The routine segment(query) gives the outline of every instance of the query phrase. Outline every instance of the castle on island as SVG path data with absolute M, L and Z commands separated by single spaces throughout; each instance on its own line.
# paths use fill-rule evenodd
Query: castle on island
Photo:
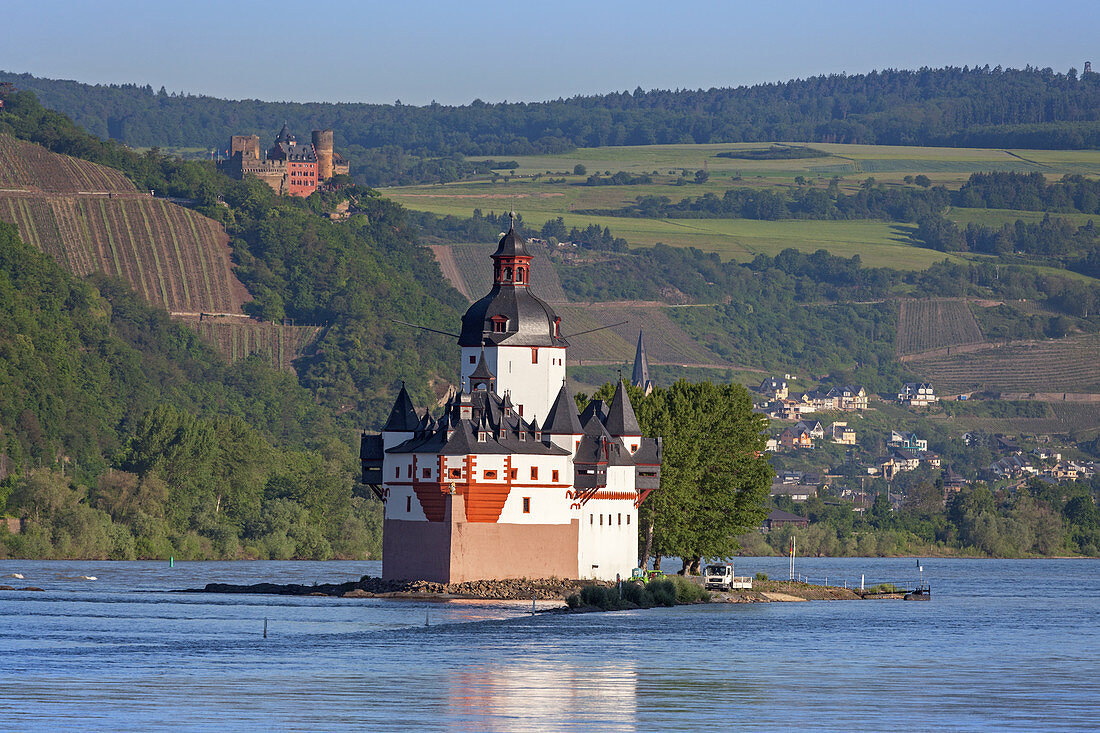
M 238 179 L 250 174 L 261 179 L 280 195 L 308 196 L 335 175 L 348 175 L 350 166 L 334 149 L 332 130 L 313 130 L 310 143 L 300 143 L 285 123 L 272 145 L 261 154 L 259 135 L 231 135 L 227 151 L 228 159 L 220 164 L 226 173 Z
M 361 447 L 363 481 L 384 504 L 383 578 L 453 583 L 471 580 L 550 577 L 614 580 L 616 576 L 629 577 L 638 559 L 638 509 L 647 496 L 660 485 L 661 439 L 644 437 L 622 379 L 609 403 L 594 399 L 581 414 L 566 383 L 566 339 L 559 316 L 531 291 L 531 258 L 524 240 L 511 227 L 492 254 L 494 279 L 491 291 L 471 306 L 462 318 L 460 386 L 438 417 L 417 411 L 403 385 L 380 435 L 363 433 Z M 647 367 L 641 383 L 651 389 Z

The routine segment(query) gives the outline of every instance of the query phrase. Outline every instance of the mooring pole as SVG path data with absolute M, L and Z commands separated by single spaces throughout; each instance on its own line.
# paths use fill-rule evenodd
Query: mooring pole
M 264 620 L 263 633 L 263 638 L 267 639 L 268 621 L 268 620 L 265 616 Z

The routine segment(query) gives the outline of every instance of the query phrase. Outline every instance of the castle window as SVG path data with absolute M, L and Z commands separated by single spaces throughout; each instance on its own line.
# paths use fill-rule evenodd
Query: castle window
M 526 441 L 526 434 L 522 429 L 519 433 L 519 440 L 522 441 Z
M 590 526 L 594 524 L 594 517 L 591 513 L 590 516 Z
M 407 499 L 406 504 L 406 511 L 407 513 L 411 512 L 411 496 L 407 496 L 406 499 Z
M 628 513 L 627 518 L 627 522 L 625 523 L 629 526 L 631 522 L 631 517 Z
M 533 466 L 532 468 L 531 466 L 531 479 L 533 480 L 537 480 L 538 478 L 538 468 Z
M 531 352 L 531 356 L 532 364 L 538 364 L 538 347 L 532 347 Z
M 530 513 L 530 497 L 523 497 L 523 513 Z
M 469 359 L 469 363 L 471 364 L 475 364 L 476 362 L 476 357 L 470 354 Z
M 423 468 L 422 471 L 422 477 L 425 478 L 430 478 L 431 474 L 431 469 L 429 468 Z
M 637 451 L 638 447 L 638 445 L 636 444 L 631 444 L 631 448 L 630 449 L 632 453 Z
M 485 479 L 497 479 L 497 470 L 485 470 L 483 473 Z
M 618 515 L 618 525 L 622 526 L 622 515 L 620 512 Z
M 410 463 L 407 467 L 407 478 L 412 478 L 413 472 L 413 468 L 411 464 Z
M 601 512 L 601 517 L 600 526 L 603 526 L 603 516 Z
M 400 478 L 400 467 L 395 467 L 395 478 Z
M 511 469 L 510 475 L 511 479 L 515 480 L 517 478 L 518 470 L 519 469 Z
M 452 479 L 456 479 L 461 478 L 461 468 L 452 468 L 448 470 L 448 477 Z
M 508 267 L 504 267 L 504 279 L 506 282 L 511 281 L 512 277 L 512 268 Z
M 524 272 L 523 268 L 516 268 L 516 281 L 521 284 L 524 280 Z
M 479 431 L 477 441 L 483 443 L 487 441 L 487 433 L 482 431 Z
M 555 483 L 559 481 L 559 471 L 553 469 L 552 474 L 552 481 L 555 482 Z

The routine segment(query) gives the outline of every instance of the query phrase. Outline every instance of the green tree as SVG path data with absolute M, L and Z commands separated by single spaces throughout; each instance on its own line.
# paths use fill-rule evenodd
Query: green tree
M 573 172 L 576 176 L 583 176 L 587 174 L 587 168 L 582 164 L 579 163 L 575 165 Z

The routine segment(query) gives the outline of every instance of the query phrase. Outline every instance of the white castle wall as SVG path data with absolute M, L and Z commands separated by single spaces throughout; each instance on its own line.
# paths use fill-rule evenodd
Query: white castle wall
M 503 396 L 506 391 L 510 391 L 512 403 L 518 411 L 522 406 L 522 416 L 529 422 L 533 416 L 543 423 L 561 387 L 565 376 L 566 349 L 561 347 L 492 346 L 483 348 L 487 366 L 496 378 L 496 394 Z M 461 372 L 463 388 L 469 389 L 468 377 L 475 370 L 482 351 L 481 347 L 462 347 Z M 537 352 L 538 363 L 532 363 L 532 351 Z

